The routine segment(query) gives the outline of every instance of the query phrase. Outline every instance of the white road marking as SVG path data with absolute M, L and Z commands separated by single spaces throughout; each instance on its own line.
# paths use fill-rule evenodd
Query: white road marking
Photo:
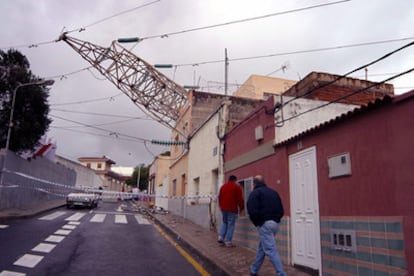
M 64 220 L 68 221 L 78 221 L 84 216 L 85 216 L 86 213 L 80 213 L 78 212 L 69 217 Z
M 63 229 L 67 229 L 72 230 L 76 228 L 78 226 L 74 225 L 66 224 L 67 225 L 63 225 L 62 228 Z
M 135 217 L 138 223 L 141 224 L 150 224 L 150 222 L 145 218 L 141 215 L 135 215 Z
M 0 276 L 25 276 L 26 274 L 24 273 L 16 272 L 5 270 L 1 272 L 0 271 Z
M 78 225 L 81 223 L 77 221 L 71 221 L 67 223 L 70 225 Z
M 53 234 L 60 235 L 67 235 L 71 233 L 71 230 L 64 230 L 60 229 L 58 230 Z
M 125 215 L 115 215 L 115 223 L 120 224 L 127 224 L 127 220 Z
M 44 240 L 47 242 L 53 242 L 58 243 L 62 241 L 65 237 L 63 236 L 51 235 L 46 239 Z
M 43 258 L 43 256 L 34 255 L 30 254 L 25 254 L 15 262 L 13 264 L 15 265 L 32 268 L 36 266 Z
M 47 253 L 48 253 L 54 249 L 56 245 L 55 244 L 43 243 L 39 243 L 37 246 L 32 249 L 32 251 Z
M 10 226 L 8 225 L 0 225 L 0 229 L 4 229 Z M 1 274 L 0 273 L 0 275 L 1 275 Z
M 91 222 L 103 222 L 106 216 L 105 214 L 95 214 L 90 221 Z
M 38 219 L 41 220 L 52 220 L 65 214 L 67 212 L 62 211 L 58 211 L 56 212 L 55 212 L 51 214 L 44 216 Z
M 103 211 L 96 211 L 93 213 L 100 214 L 112 214 L 127 215 L 133 215 L 136 213 L 126 212 L 121 212 L 123 213 L 115 212 L 111 212 L 107 211 L 109 212 Z

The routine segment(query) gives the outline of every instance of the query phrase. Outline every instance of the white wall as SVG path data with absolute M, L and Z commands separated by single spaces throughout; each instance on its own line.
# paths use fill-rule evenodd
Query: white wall
M 161 207 L 166 210 L 168 210 L 168 204 L 169 184 L 169 178 L 167 177 L 165 177 L 161 185 L 155 185 L 155 192 L 156 196 L 155 201 L 155 206 L 160 207 Z
M 102 178 L 97 175 L 96 175 L 95 171 L 82 165 L 82 164 L 76 162 L 57 155 L 56 156 L 56 163 L 62 164 L 66 167 L 73 169 L 76 173 L 76 182 L 75 186 L 78 187 L 90 187 L 94 188 L 103 187 L 104 185 Z
M 195 133 L 190 142 L 190 146 L 188 168 L 188 186 L 187 195 L 189 196 L 196 195 L 197 191 L 196 182 L 198 182 L 198 195 L 215 195 L 218 183 L 217 182 L 217 173 L 213 172 L 218 170 L 219 164 L 219 150 L 220 144 L 216 134 L 216 129 L 219 119 L 218 113 L 216 113 Z M 193 203 L 205 203 L 209 202 L 209 198 L 202 198 L 198 200 L 190 199 L 186 202 L 189 204 Z
M 282 119 L 282 114 L 284 120 L 283 127 L 275 127 L 275 142 L 278 143 L 282 142 L 298 134 L 329 120 L 358 107 L 357 105 L 342 104 L 334 103 L 303 114 L 295 118 L 289 120 L 285 120 L 291 117 L 302 113 L 313 108 L 324 105 L 328 102 L 322 101 L 299 98 L 286 104 L 282 109 L 275 113 L 275 122 L 280 122 Z M 280 96 L 275 96 L 275 103 L 280 102 L 282 98 L 285 104 L 292 99 L 292 97 Z

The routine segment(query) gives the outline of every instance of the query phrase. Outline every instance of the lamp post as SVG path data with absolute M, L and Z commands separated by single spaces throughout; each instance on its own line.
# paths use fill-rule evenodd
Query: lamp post
M 138 166 L 137 182 L 137 188 L 139 189 L 140 178 L 141 172 L 140 172 L 143 165 L 141 162 Z
M 15 104 L 16 94 L 19 88 L 27 86 L 36 85 L 45 85 L 49 86 L 54 84 L 54 80 L 49 80 L 51 79 L 47 80 L 44 80 L 26 83 L 20 84 L 20 83 L 14 88 L 12 98 L 12 104 L 11 108 L 9 121 L 8 128 L 7 138 L 6 143 L 6 151 L 10 150 L 9 149 L 10 140 L 12 127 L 13 127 L 13 120 L 14 110 Z

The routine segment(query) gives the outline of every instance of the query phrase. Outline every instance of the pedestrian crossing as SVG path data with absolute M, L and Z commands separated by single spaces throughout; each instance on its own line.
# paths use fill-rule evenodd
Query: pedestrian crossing
M 69 236 L 80 224 L 91 223 L 95 224 L 104 223 L 106 224 L 111 223 L 118 225 L 125 225 L 132 224 L 147 225 L 152 224 L 143 215 L 134 213 L 106 212 L 101 211 L 99 212 L 94 211 L 88 212 L 57 211 L 56 211 L 38 218 L 39 221 L 63 221 L 66 223 L 58 229 L 53 231 L 43 240 L 30 250 L 18 258 L 13 264 L 18 271 L 21 267 L 27 270 L 36 267 L 51 251 Z M 23 276 L 27 274 L 16 271 L 2 270 L 4 271 L 0 271 L 0 276 Z M 0 229 L 7 229 L 9 225 L 0 224 Z
M 143 215 L 139 214 L 118 214 L 114 212 L 91 213 L 79 212 L 74 213 L 62 211 L 57 211 L 50 214 L 40 217 L 39 220 L 46 221 L 50 221 L 58 219 L 62 219 L 68 222 L 68 224 L 64 225 L 60 231 L 70 231 L 76 228 L 80 221 L 84 222 L 85 221 L 92 223 L 99 223 L 110 222 L 121 225 L 124 224 L 137 223 L 141 225 L 148 225 L 151 223 Z

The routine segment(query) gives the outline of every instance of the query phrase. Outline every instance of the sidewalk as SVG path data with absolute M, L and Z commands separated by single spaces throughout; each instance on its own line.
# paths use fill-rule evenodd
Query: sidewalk
M 220 246 L 217 242 L 217 234 L 214 232 L 197 225 L 186 219 L 169 213 L 170 214 L 151 214 L 157 224 L 158 224 L 175 239 L 184 243 L 207 261 L 216 265 L 223 272 L 222 275 L 229 275 L 233 276 L 240 275 L 250 275 L 249 268 L 255 257 L 255 251 L 245 247 L 237 246 L 230 248 Z M 258 275 L 276 275 L 274 268 L 266 258 Z M 310 274 L 298 270 L 292 267 L 285 267 L 287 274 L 294 276 L 306 276 Z
M 19 218 L 29 217 L 44 212 L 57 208 L 58 208 L 65 205 L 65 199 L 58 199 L 54 200 L 51 200 L 43 204 L 38 204 L 33 206 L 29 206 L 24 208 L 1 209 L 0 212 L 0 220 L 4 219 Z

